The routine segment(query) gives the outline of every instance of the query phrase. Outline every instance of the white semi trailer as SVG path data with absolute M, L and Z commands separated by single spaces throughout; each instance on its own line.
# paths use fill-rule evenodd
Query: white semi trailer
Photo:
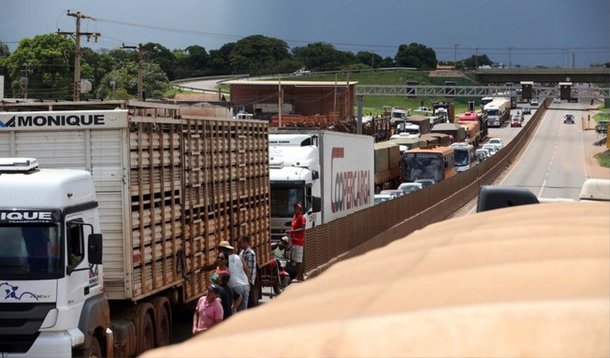
M 323 224 L 373 205 L 374 187 L 374 142 L 372 137 L 331 131 L 313 130 L 296 131 L 292 130 L 277 131 L 269 135 L 270 176 L 271 196 L 271 223 L 273 240 L 279 240 L 290 227 L 294 203 L 302 202 L 307 221 L 307 228 Z

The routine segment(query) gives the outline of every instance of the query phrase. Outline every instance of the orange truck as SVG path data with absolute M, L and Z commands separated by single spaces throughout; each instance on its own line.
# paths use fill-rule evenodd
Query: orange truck
M 476 148 L 481 141 L 483 140 L 481 131 L 483 119 L 482 116 L 477 113 L 473 112 L 466 112 L 459 115 L 457 123 L 465 129 L 466 133 L 466 137 L 465 142 L 472 145 Z M 486 126 L 486 120 L 485 122 L 485 128 Z

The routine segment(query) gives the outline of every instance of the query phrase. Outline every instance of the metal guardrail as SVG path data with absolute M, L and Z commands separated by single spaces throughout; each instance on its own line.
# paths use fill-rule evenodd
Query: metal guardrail
M 467 171 L 440 182 L 435 185 L 400 198 L 385 202 L 317 227 L 307 230 L 304 251 L 305 270 L 310 276 L 319 273 L 336 261 L 354 256 L 385 245 L 390 242 L 403 237 L 416 230 L 444 219 L 456 211 L 477 195 L 481 185 L 492 184 L 494 179 L 501 174 L 523 149 L 552 100 L 547 98 L 517 136 L 495 155 Z

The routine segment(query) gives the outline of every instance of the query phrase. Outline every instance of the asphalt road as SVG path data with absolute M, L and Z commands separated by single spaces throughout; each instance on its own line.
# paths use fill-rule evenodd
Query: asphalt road
M 586 176 L 583 135 L 580 125 L 580 117 L 585 115 L 584 106 L 578 103 L 553 103 L 543 118 L 532 139 L 528 144 L 522 155 L 497 184 L 504 186 L 514 186 L 527 188 L 540 198 L 560 198 L 577 199 Z M 576 119 L 575 124 L 563 124 L 563 116 L 567 113 L 573 113 Z

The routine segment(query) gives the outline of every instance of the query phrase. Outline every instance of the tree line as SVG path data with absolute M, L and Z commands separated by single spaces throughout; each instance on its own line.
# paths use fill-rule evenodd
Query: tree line
M 350 52 L 337 49 L 330 43 L 316 42 L 291 49 L 284 40 L 260 35 L 252 35 L 235 42 L 226 43 L 218 49 L 207 51 L 203 46 L 193 45 L 183 49 L 171 50 L 158 43 L 147 43 L 142 45 L 144 91 L 147 98 L 158 98 L 168 95 L 169 82 L 176 79 L 216 75 L 240 74 L 261 75 L 279 73 L 291 73 L 303 67 L 311 71 L 322 71 L 393 67 L 410 67 L 422 70 L 434 69 L 439 62 L 433 49 L 422 44 L 415 43 L 399 45 L 395 57 L 384 57 L 369 51 Z M 75 42 L 53 33 L 21 40 L 12 54 L 6 45 L 0 42 L 0 75 L 5 75 L 5 97 L 20 97 L 68 100 L 72 98 Z M 110 50 L 104 49 L 96 51 L 83 46 L 81 62 L 81 78 L 86 79 L 92 83 L 92 91 L 81 95 L 81 99 L 116 99 L 135 98 L 137 90 L 137 69 L 138 55 L 137 51 L 120 48 Z M 477 65 L 492 65 L 486 54 L 458 61 L 456 68 L 473 69 Z

